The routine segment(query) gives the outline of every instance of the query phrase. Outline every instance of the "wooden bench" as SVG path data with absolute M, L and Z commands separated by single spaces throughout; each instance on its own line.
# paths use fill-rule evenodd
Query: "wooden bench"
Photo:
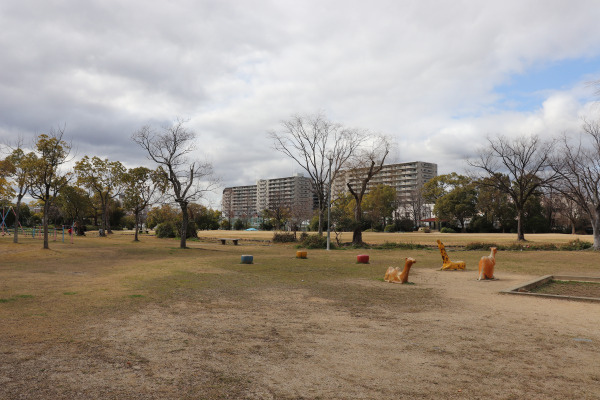
M 238 245 L 238 241 L 241 239 L 225 238 L 220 238 L 217 240 L 220 240 L 222 245 L 225 245 L 227 241 L 232 241 L 234 245 Z

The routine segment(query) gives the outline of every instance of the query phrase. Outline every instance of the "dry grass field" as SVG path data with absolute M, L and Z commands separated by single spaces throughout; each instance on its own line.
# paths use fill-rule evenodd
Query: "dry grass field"
M 467 271 L 438 271 L 442 261 L 437 249 L 411 250 L 308 250 L 308 260 L 296 259 L 293 245 L 270 245 L 271 232 L 200 232 L 201 240 L 188 242 L 190 249 L 180 250 L 177 242 L 143 235 L 139 243 L 132 242 L 132 235 L 118 233 L 107 238 L 75 238 L 74 243 L 50 242 L 51 249 L 43 252 L 40 239 L 25 238 L 16 246 L 7 236 L 0 239 L 0 399 L 499 399 L 600 399 L 600 304 L 505 295 L 498 292 L 544 274 L 600 276 L 600 254 L 589 251 L 498 251 L 495 281 L 477 282 L 477 261 L 487 251 L 461 251 L 453 247 L 475 242 L 511 243 L 516 235 L 428 234 L 364 234 L 367 243 L 399 242 L 433 244 L 438 237 L 448 246 L 450 259 L 467 261 Z M 401 265 L 408 255 L 417 259 L 407 286 L 382 282 L 386 267 Z M 566 243 L 574 238 L 569 235 L 526 235 L 532 243 Z M 221 245 L 215 238 L 241 237 L 240 246 Z M 370 254 L 371 264 L 356 264 L 356 254 Z M 253 254 L 255 264 L 240 265 L 241 254 Z

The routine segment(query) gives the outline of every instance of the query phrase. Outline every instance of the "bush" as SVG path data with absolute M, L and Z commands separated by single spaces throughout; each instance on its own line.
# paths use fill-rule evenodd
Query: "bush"
M 228 220 L 222 220 L 220 224 L 220 229 L 225 230 L 229 230 L 231 229 L 231 225 Z
M 465 247 L 465 250 L 489 250 L 491 246 L 492 247 L 497 247 L 498 249 L 499 250 L 504 249 L 494 243 L 478 242 L 470 242 L 472 243 L 468 243 Z
M 587 249 L 592 247 L 592 243 L 586 241 L 582 241 L 578 239 L 575 239 L 565 244 L 560 247 L 561 250 L 582 250 Z
M 396 230 L 394 225 L 386 225 L 384 229 L 384 232 L 395 232 Z
M 453 229 L 448 227 L 443 227 L 440 229 L 440 233 L 455 233 L 457 232 Z
M 269 231 L 273 230 L 273 225 L 270 220 L 263 220 L 260 224 L 259 229 L 265 231 Z
M 121 224 L 126 227 L 126 229 L 130 230 L 134 229 L 135 225 L 135 218 L 133 215 L 129 215 L 122 218 L 121 219 Z
M 177 235 L 177 227 L 176 227 L 174 222 L 170 221 L 169 221 L 158 224 L 155 229 L 156 236 L 160 238 L 175 238 Z
M 233 227 L 233 229 L 236 230 L 243 230 L 247 228 L 246 224 L 242 220 L 238 219 L 234 222 Z
M 294 234 L 293 233 L 281 232 L 279 233 L 275 232 L 272 241 L 276 243 L 283 243 L 296 242 L 296 238 Z
M 387 242 L 387 241 L 381 245 L 376 246 L 372 246 L 373 249 L 397 249 L 408 250 L 425 249 L 429 247 L 426 245 L 411 243 L 403 243 Z
M 186 238 L 197 238 L 197 226 L 195 222 L 193 221 L 188 221 L 187 231 Z M 179 228 L 175 231 L 177 232 L 177 236 L 179 236 Z
M 301 241 L 300 247 L 311 249 L 323 249 L 327 248 L 327 236 L 312 235 L 308 235 Z M 330 248 L 333 248 L 334 246 L 333 242 L 330 243 Z

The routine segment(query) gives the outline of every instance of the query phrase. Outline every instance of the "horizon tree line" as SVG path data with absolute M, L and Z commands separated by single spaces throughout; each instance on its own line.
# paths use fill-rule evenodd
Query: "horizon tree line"
M 171 203 L 179 205 L 181 216 L 180 247 L 185 249 L 189 219 L 188 207 L 218 185 L 211 163 L 191 158 L 197 135 L 185 126 L 186 121 L 178 118 L 172 125 L 159 128 L 144 126 L 132 135 L 132 140 L 146 151 L 148 159 L 156 164 L 156 170 L 141 167 L 126 169 L 121 162 L 86 156 L 76 162 L 72 172 L 64 168 L 71 160 L 71 144 L 64 140 L 64 127 L 38 135 L 31 151 L 26 152 L 22 142 L 17 143 L 0 163 L 0 195 L 5 203 L 15 198 L 15 223 L 18 223 L 22 200 L 27 193 L 43 207 L 44 248 L 48 248 L 48 218 L 52 205 L 58 202 L 65 207 L 65 214 L 76 217 L 86 205 L 86 194 L 95 201 L 101 219 L 102 235 L 111 233 L 109 205 L 121 197 L 123 206 L 134 213 L 137 227 L 141 212 L 152 203 Z M 509 221 L 510 208 L 514 209 L 518 242 L 525 240 L 524 227 L 527 212 L 541 193 L 550 193 L 543 206 L 550 210 L 562 209 L 573 225 L 585 215 L 592 227 L 595 251 L 600 249 L 600 121 L 584 120 L 581 133 L 577 138 L 564 134 L 561 138 L 544 141 L 537 136 L 521 136 L 513 140 L 504 136 L 488 137 L 488 145 L 478 151 L 477 158 L 466 161 L 472 170 L 468 178 L 454 173 L 434 179 L 404 204 L 407 209 L 412 201 L 415 223 L 424 200 L 434 202 L 436 213 L 453 217 L 464 231 L 466 219 L 483 215 L 496 221 Z M 373 198 L 363 210 L 370 181 L 382 168 L 394 143 L 387 137 L 333 123 L 319 113 L 312 115 L 296 115 L 283 123 L 281 130 L 269 132 L 275 148 L 298 163 L 310 176 L 318 202 L 316 217 L 318 234 L 322 236 L 329 199 L 329 183 L 342 171 L 360 171 L 363 178 L 355 185 L 348 183 L 347 190 L 353 201 L 352 231 L 354 244 L 361 244 L 366 215 L 385 222 L 389 215 L 389 203 L 373 208 Z M 281 222 L 286 215 L 272 211 L 270 218 Z M 18 242 L 18 230 L 14 230 L 14 241 Z M 400 202 L 395 199 L 395 210 Z

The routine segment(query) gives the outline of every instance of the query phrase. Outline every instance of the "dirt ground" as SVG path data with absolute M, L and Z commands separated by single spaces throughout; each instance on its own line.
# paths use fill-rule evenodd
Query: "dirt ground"
M 553 280 L 531 291 L 537 293 L 580 297 L 595 298 L 600 299 L 600 283 L 596 282 L 589 282 L 567 281 Z
M 294 285 L 243 286 L 244 275 L 228 269 L 198 267 L 196 272 L 240 282 L 239 294 L 210 287 L 192 297 L 177 296 L 175 301 L 148 302 L 130 312 L 107 310 L 71 320 L 65 316 L 61 326 L 40 325 L 39 329 L 63 332 L 41 340 L 11 334 L 6 324 L 19 324 L 9 313 L 0 337 L 0 399 L 417 399 L 600 399 L 600 304 L 499 294 L 503 290 L 528 281 L 536 277 L 497 271 L 495 281 L 477 281 L 477 271 L 441 271 L 430 268 L 413 268 L 410 277 L 411 285 L 396 285 L 373 279 L 331 277 L 330 281 L 318 286 L 300 280 Z

